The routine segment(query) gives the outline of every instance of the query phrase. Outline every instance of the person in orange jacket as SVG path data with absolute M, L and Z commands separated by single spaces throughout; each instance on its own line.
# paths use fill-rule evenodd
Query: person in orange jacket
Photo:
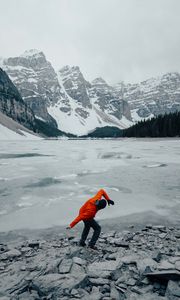
M 108 205 L 114 205 L 114 201 L 110 199 L 107 193 L 102 189 L 100 189 L 96 195 L 85 202 L 85 204 L 81 207 L 79 211 L 79 215 L 75 218 L 67 228 L 67 229 L 71 229 L 72 228 L 78 223 L 81 221 L 85 222 L 84 223 L 84 227 L 79 245 L 82 246 L 86 246 L 85 242 L 89 233 L 91 227 L 94 231 L 91 240 L 89 244 L 89 247 L 95 249 L 95 245 L 99 237 L 101 231 L 101 227 L 94 219 L 95 216 L 98 211 L 105 208 L 108 202 Z

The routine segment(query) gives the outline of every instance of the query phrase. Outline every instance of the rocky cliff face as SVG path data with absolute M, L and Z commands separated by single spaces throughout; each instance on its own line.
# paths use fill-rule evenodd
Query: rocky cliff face
M 126 84 L 122 83 L 122 82 L 115 86 L 115 90 L 122 95 L 123 99 L 129 103 L 132 114 L 135 120 L 139 118 L 146 118 L 152 116 L 156 116 L 162 114 L 178 111 L 180 110 L 180 73 L 167 73 L 161 77 L 149 79 L 138 84 Z
M 94 105 L 98 105 L 99 108 L 104 112 L 113 116 L 119 120 L 121 120 L 124 115 L 128 120 L 131 120 L 131 115 L 129 106 L 127 102 L 122 97 L 121 93 L 118 92 L 112 87 L 107 84 L 104 79 L 100 78 L 96 78 L 96 79 L 92 81 L 92 85 L 89 92 L 91 100 Z
M 91 106 L 88 93 L 88 88 L 90 87 L 90 83 L 86 81 L 78 66 L 72 66 L 74 67 L 66 66 L 59 71 L 61 77 L 62 83 L 66 91 L 69 96 L 77 101 L 82 104 L 83 107 L 86 107 L 91 108 Z
M 58 81 L 57 76 L 52 66 L 46 59 L 43 53 L 36 50 L 30 50 L 32 51 L 27 51 L 22 55 L 18 57 L 9 58 L 3 61 L 3 66 L 4 68 L 19 90 L 24 100 L 32 109 L 37 116 L 43 119 L 48 122 L 52 125 L 57 126 L 55 120 L 48 114 L 47 107 L 49 105 L 52 103 L 56 103 L 61 96 L 61 88 Z
M 118 92 L 112 87 L 107 84 L 103 78 L 97 78 L 90 83 L 86 81 L 78 66 L 71 67 L 66 66 L 60 70 L 60 76 L 64 87 L 69 96 L 79 102 L 85 108 L 92 108 L 92 106 L 96 106 L 101 111 L 109 115 L 113 116 L 119 120 L 124 116 L 131 121 L 131 116 L 129 106 L 127 102 L 122 99 L 120 93 Z
M 35 124 L 35 119 L 33 111 L 26 105 L 17 89 L 9 78 L 7 74 L 0 67 L 0 111 L 4 114 L 16 121 L 20 123 L 31 130 L 35 131 L 36 123 Z
M 63 110 L 69 113 L 73 106 L 75 106 L 75 116 L 79 115 L 82 123 L 85 123 L 88 129 L 92 130 L 98 127 L 107 126 L 105 125 L 116 126 L 122 128 L 127 127 L 127 124 L 131 124 L 131 115 L 128 103 L 120 98 L 119 94 L 101 78 L 97 78 L 91 83 L 85 80 L 85 79 L 78 66 L 74 67 L 66 66 L 59 71 L 59 79 L 60 83 L 68 97 L 69 100 L 65 103 L 66 107 L 63 107 Z M 92 122 L 91 126 L 87 125 L 90 121 Z
M 36 50 L 31 50 L 18 57 L 10 58 L 3 60 L 3 67 L 18 88 L 24 100 L 33 110 L 36 116 L 55 126 L 64 131 L 80 135 L 86 134 L 98 127 L 102 127 L 108 125 L 114 125 L 121 128 L 127 127 L 128 120 L 130 119 L 130 111 L 127 102 L 119 99 L 118 93 L 113 94 L 112 90 L 109 86 L 105 87 L 105 92 L 101 88 L 101 93 L 98 89 L 98 84 L 91 84 L 86 81 L 78 66 L 72 67 L 66 66 L 56 73 L 51 64 L 46 59 L 43 53 Z M 125 121 L 122 121 L 123 116 Z M 106 91 L 107 87 L 109 91 Z

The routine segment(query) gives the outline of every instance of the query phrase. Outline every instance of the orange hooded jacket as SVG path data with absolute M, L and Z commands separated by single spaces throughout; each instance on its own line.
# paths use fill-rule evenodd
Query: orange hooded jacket
M 96 207 L 95 203 L 97 200 L 101 200 L 102 197 L 104 197 L 107 201 L 110 200 L 110 199 L 106 192 L 102 189 L 100 189 L 96 195 L 92 198 L 91 198 L 87 201 L 85 203 L 80 209 L 79 212 L 79 214 L 73 221 L 70 225 L 71 229 L 73 227 L 79 222 L 83 220 L 86 220 L 94 218 L 97 212 L 97 205 Z

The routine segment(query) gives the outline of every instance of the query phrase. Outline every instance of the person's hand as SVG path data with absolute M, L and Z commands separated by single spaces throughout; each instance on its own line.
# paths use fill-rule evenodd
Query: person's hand
M 68 230 L 70 230 L 72 228 L 69 226 L 65 228 Z
M 114 201 L 112 200 L 108 200 L 108 205 L 114 205 Z

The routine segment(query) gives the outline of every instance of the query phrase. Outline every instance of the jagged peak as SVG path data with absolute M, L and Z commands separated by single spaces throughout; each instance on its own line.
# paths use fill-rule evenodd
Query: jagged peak
M 163 78 L 173 78 L 180 77 L 180 73 L 178 72 L 167 72 L 169 73 L 165 73 L 162 77 Z
M 92 85 L 107 85 L 106 81 L 102 78 L 100 77 L 95 78 L 92 82 Z
M 61 73 L 71 70 L 69 69 L 72 68 L 68 65 L 63 66 L 61 69 L 59 69 L 60 74 Z
M 34 57 L 38 58 L 39 57 L 43 57 L 41 56 L 45 57 L 44 53 L 42 51 L 35 49 L 29 49 L 31 50 L 27 50 L 21 55 L 20 56 L 25 58 Z
M 79 66 L 72 66 L 66 65 L 59 70 L 60 72 L 61 73 L 72 72 L 76 71 L 81 72 Z

